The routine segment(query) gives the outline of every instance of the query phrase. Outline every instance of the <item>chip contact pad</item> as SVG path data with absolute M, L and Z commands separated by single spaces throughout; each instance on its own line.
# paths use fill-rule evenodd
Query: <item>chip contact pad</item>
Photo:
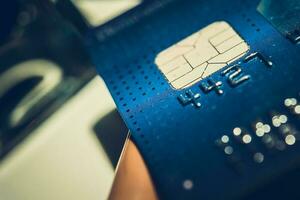
M 201 80 L 209 76 L 215 72 L 227 66 L 227 65 L 243 56 L 249 50 L 249 46 L 227 22 L 223 21 L 218 21 L 207 26 L 159 53 L 155 59 L 155 63 L 175 90 L 182 89 L 188 87 Z

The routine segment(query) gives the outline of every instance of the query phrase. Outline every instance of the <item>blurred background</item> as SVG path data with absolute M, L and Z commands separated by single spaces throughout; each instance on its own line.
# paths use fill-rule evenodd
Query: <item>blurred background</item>
M 98 76 L 85 51 L 81 35 L 89 28 L 99 26 L 142 3 L 138 0 L 9 0 L 0 6 L 0 124 L 0 200 L 33 200 L 38 199 L 48 200 L 52 199 L 61 200 L 69 199 L 78 200 L 87 199 L 91 200 L 107 199 L 114 176 L 114 172 L 129 132 L 121 119 L 102 79 Z

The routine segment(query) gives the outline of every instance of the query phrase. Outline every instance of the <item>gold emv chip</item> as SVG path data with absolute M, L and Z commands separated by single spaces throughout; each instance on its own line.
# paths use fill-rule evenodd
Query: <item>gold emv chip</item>
M 217 71 L 227 66 L 227 65 L 245 55 L 249 48 L 247 44 L 229 24 L 223 20 L 219 22 L 215 22 L 205 27 L 199 31 L 191 35 L 161 52 L 156 56 L 155 61 L 156 64 L 160 70 L 165 76 L 171 85 L 176 89 L 182 89 L 192 85 L 197 82 L 207 77 Z

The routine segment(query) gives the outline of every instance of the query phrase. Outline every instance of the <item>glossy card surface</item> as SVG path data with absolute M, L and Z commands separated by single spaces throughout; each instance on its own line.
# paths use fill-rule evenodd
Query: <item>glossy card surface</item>
M 277 27 L 284 22 L 283 18 L 275 23 L 268 13 L 281 14 L 285 12 L 269 12 L 278 1 L 241 0 L 223 1 L 178 0 L 176 1 L 148 1 L 109 23 L 90 31 L 86 38 L 87 45 L 99 73 L 105 81 L 125 122 L 131 131 L 132 137 L 145 159 L 160 199 L 229 199 L 285 197 L 287 193 L 296 198 L 297 194 L 296 189 L 299 173 L 297 169 L 299 163 L 300 97 L 300 46 L 298 42 L 300 25 Z M 283 5 L 279 7 L 292 14 L 295 6 Z M 298 15 L 294 13 L 291 22 L 300 22 Z M 278 4 L 290 4 L 294 5 L 295 1 L 282 1 Z

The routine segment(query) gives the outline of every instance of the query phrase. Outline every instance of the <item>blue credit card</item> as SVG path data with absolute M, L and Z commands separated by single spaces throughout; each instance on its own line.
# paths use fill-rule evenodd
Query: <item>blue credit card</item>
M 300 3 L 296 0 L 279 1 L 271 0 L 238 0 L 226 1 L 212 0 L 208 1 L 192 0 L 157 0 L 147 1 L 129 12 L 110 22 L 89 32 L 86 37 L 87 46 L 99 73 L 105 81 L 124 120 L 132 133 L 132 137 L 144 157 L 160 199 L 235 199 L 246 198 L 250 199 L 290 197 L 295 199 L 299 198 L 297 187 L 299 161 L 300 99 L 299 93 L 300 61 Z

